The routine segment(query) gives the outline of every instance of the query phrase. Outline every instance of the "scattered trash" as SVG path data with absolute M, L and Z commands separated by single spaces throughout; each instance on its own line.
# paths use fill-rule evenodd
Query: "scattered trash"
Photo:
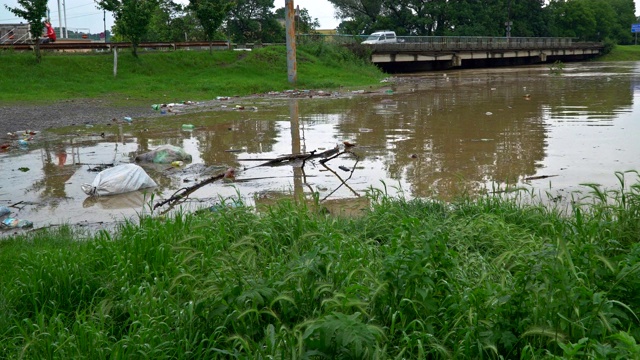
M 393 94 L 393 90 L 389 89 L 384 92 L 387 94 Z
M 215 204 L 205 209 L 207 211 L 216 213 L 219 212 L 224 211 L 242 206 L 242 204 L 234 201 L 226 203 L 228 202 Z M 198 211 L 195 213 L 200 213 L 203 211 Z
M 195 126 L 192 124 L 182 124 L 182 130 L 184 130 L 191 131 L 195 129 Z
M 158 186 L 155 182 L 140 166 L 133 164 L 125 164 L 107 169 L 99 173 L 91 184 L 82 184 L 81 187 L 86 194 L 92 196 L 99 196 L 119 194 L 134 191 L 145 188 Z
M 228 100 L 231 98 L 227 96 L 218 96 L 217 95 L 216 100 Z
M 355 90 L 351 92 L 354 94 L 363 94 L 364 92 L 364 90 Z
M 132 121 L 132 118 L 130 117 L 124 117 L 123 120 L 129 123 L 133 122 Z
M 148 162 L 166 164 L 172 163 L 174 161 L 192 161 L 192 156 L 179 147 L 171 145 L 163 145 L 152 151 L 136 156 L 135 160 L 138 162 Z
M 245 108 L 245 107 L 241 105 L 237 105 L 234 107 L 238 110 L 244 110 Z
M 223 176 L 223 181 L 231 182 L 229 181 L 235 181 L 235 168 L 231 167 L 225 171 L 225 172 Z
M 352 147 L 356 146 L 355 144 L 351 143 L 348 141 L 343 141 L 344 146 L 348 148 L 348 147 Z
M 9 148 L 10 148 L 10 144 L 3 144 L 1 145 L 0 146 L 0 150 L 5 150 Z
M 485 115 L 489 116 L 494 114 L 491 112 L 487 112 L 486 111 Z
M 26 172 L 30 170 L 30 168 L 26 167 L 21 167 L 17 169 L 22 172 Z
M 22 219 L 12 218 L 8 218 L 2 221 L 2 226 L 8 228 L 29 228 L 33 226 L 33 224 L 31 221 Z
M 184 162 L 182 161 L 174 161 L 170 164 L 175 167 L 180 167 L 184 165 Z
M 160 105 L 158 104 L 152 104 L 151 106 L 153 110 L 157 110 L 156 111 L 160 109 Z
M 92 172 L 100 172 L 106 169 L 114 166 L 114 164 L 112 163 L 110 164 L 100 164 L 96 165 L 93 167 L 90 166 L 87 170 L 87 171 Z M 82 164 L 78 163 L 75 164 L 78 165 L 82 165 Z M 90 165 L 88 164 L 84 164 L 85 165 Z
M 342 170 L 348 172 L 352 170 L 347 167 L 341 165 L 337 167 Z
M 23 147 L 27 147 L 28 145 L 28 141 L 23 139 L 22 139 L 18 140 L 18 142 L 19 146 Z
M 11 213 L 11 211 L 8 207 L 4 206 L 0 206 L 0 217 L 3 217 Z

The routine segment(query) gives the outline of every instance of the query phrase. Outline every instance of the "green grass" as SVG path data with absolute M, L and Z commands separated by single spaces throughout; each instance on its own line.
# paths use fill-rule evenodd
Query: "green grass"
M 601 57 L 596 58 L 599 61 L 640 61 L 640 45 L 615 45 L 611 52 Z
M 127 50 L 118 54 L 118 76 L 113 78 L 113 54 L 79 54 L 45 53 L 41 64 L 36 64 L 34 54 L 6 52 L 0 53 L 3 69 L 0 73 L 0 102 L 19 102 L 50 101 L 79 98 L 100 98 L 115 101 L 126 99 L 152 100 L 166 96 L 186 100 L 208 100 L 218 96 L 245 95 L 296 88 L 319 89 L 359 86 L 377 84 L 385 75 L 374 66 L 352 55 L 346 49 L 324 44 L 298 47 L 298 80 L 295 85 L 289 84 L 287 76 L 286 49 L 282 46 L 267 47 L 249 52 L 215 51 L 211 54 L 206 51 L 147 52 L 136 59 Z
M 139 223 L 124 223 L 116 234 L 103 232 L 80 241 L 70 228 L 0 241 L 0 358 L 181 359 L 219 358 L 276 359 L 501 359 L 592 358 L 631 359 L 640 357 L 638 314 L 640 307 L 640 184 L 627 184 L 626 176 L 638 181 L 638 173 L 618 174 L 620 190 L 605 190 L 593 185 L 590 194 L 566 213 L 495 197 L 463 199 L 448 205 L 439 201 L 390 199 L 382 191 L 371 191 L 371 209 L 359 218 L 336 218 L 315 211 L 316 207 L 283 202 L 259 212 L 240 206 L 212 213 L 180 214 L 167 218 L 140 217 Z

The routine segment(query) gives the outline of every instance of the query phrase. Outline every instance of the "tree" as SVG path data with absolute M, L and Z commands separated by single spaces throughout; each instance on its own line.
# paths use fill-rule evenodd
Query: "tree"
M 227 0 L 190 0 L 189 9 L 192 10 L 203 29 L 205 38 L 210 44 L 210 53 L 212 50 L 211 42 L 213 41 L 215 34 L 222 23 L 227 17 L 229 11 L 234 4 L 234 2 Z
M 549 5 L 551 12 L 551 24 L 552 34 L 555 36 L 579 38 L 581 40 L 586 40 L 593 39 L 596 33 L 596 18 L 590 6 L 583 0 L 564 1 L 560 0 L 554 0 Z
M 307 9 L 303 8 L 296 17 L 296 32 L 302 34 L 309 34 L 314 33 L 316 29 L 320 26 L 320 24 L 317 18 L 312 19 Z M 276 9 L 275 14 L 276 18 L 282 21 L 286 21 L 285 12 L 285 7 Z
M 283 42 L 285 38 L 285 28 L 278 23 L 275 14 L 270 11 L 274 6 L 274 0 L 237 0 L 230 11 L 231 15 L 227 25 L 232 37 L 233 41 L 240 42 L 252 42 L 256 41 L 264 43 L 275 42 Z
M 18 0 L 18 5 L 23 8 L 18 7 L 14 8 L 5 5 L 6 9 L 15 15 L 24 19 L 30 24 L 30 33 L 35 42 L 34 50 L 36 57 L 37 64 L 41 62 L 40 42 L 39 39 L 43 33 L 44 27 L 42 20 L 42 18 L 46 16 L 47 6 L 47 0 Z
M 137 48 L 143 37 L 146 33 L 153 13 L 157 8 L 158 4 L 157 0 L 95 0 L 100 8 L 112 12 L 115 20 L 115 33 L 130 41 L 132 45 L 132 54 L 137 58 Z
M 346 20 L 340 24 L 339 29 L 340 33 L 353 34 L 366 34 L 370 33 L 376 29 L 378 18 L 382 16 L 383 5 L 383 0 L 329 0 L 334 6 L 336 10 L 336 15 L 339 19 Z
M 158 5 L 152 14 L 147 31 L 143 38 L 144 41 L 154 42 L 173 41 L 177 41 L 184 40 L 184 34 L 180 34 L 180 32 L 176 31 L 175 20 L 182 16 L 184 11 L 183 6 L 171 0 L 159 0 Z
M 620 44 L 633 44 L 633 36 L 630 30 L 633 23 L 637 23 L 635 16 L 636 9 L 634 0 L 610 0 L 609 3 L 613 9 L 614 13 L 618 15 L 614 18 L 618 21 L 615 32 L 616 34 L 615 40 Z

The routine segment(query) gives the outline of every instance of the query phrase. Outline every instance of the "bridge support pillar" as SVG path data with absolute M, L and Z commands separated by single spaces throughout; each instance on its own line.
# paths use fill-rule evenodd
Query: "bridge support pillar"
M 541 62 L 546 62 L 547 60 L 547 54 L 546 54 L 542 52 L 541 52 L 539 56 L 540 63 Z
M 462 58 L 454 54 L 451 60 L 451 67 L 461 67 L 462 65 Z

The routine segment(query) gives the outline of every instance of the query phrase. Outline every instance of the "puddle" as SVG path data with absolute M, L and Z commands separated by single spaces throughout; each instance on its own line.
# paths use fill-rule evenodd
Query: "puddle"
M 238 100 L 220 103 L 220 111 L 164 116 L 102 125 L 70 127 L 36 134 L 26 147 L 15 146 L 15 139 L 0 140 L 14 144 L 0 153 L 0 206 L 12 206 L 13 216 L 33 221 L 36 228 L 65 223 L 101 226 L 145 213 L 156 203 L 185 188 L 234 168 L 235 182 L 217 181 L 196 190 L 183 205 L 189 209 L 208 207 L 222 199 L 239 197 L 249 205 L 264 204 L 282 197 L 307 197 L 315 193 L 330 213 L 352 214 L 367 206 L 366 195 L 372 188 L 381 189 L 391 196 L 432 197 L 448 200 L 460 194 L 486 192 L 494 185 L 522 185 L 546 191 L 566 193 L 580 188 L 580 183 L 593 182 L 614 187 L 618 184 L 613 172 L 639 169 L 640 144 L 633 135 L 640 132 L 640 79 L 640 63 L 605 65 L 593 63 L 566 65 L 566 75 L 551 76 L 547 67 L 467 70 L 416 75 L 402 78 L 389 92 L 334 98 Z M 166 144 L 182 147 L 193 159 L 179 167 L 168 164 L 140 164 L 158 185 L 150 191 L 98 198 L 87 197 L 80 185 L 92 182 L 99 170 L 113 164 L 134 163 L 136 156 Z M 341 151 L 349 150 L 324 164 L 318 158 L 292 161 L 280 166 L 258 166 L 268 161 L 292 154 L 320 153 L 337 147 Z

